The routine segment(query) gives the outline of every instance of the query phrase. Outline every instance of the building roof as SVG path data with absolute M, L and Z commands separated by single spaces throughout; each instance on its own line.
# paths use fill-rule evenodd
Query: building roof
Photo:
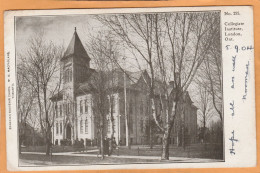
M 132 84 L 137 83 L 141 76 L 145 71 L 146 70 L 140 70 L 142 71 L 132 72 L 129 71 L 127 72 L 126 73 L 130 80 Z
M 63 57 L 64 58 L 72 55 L 76 55 L 78 57 L 83 57 L 87 60 L 90 60 L 90 58 L 87 53 L 77 33 L 77 32 L 75 27 L 75 31 L 69 44 L 67 48 Z

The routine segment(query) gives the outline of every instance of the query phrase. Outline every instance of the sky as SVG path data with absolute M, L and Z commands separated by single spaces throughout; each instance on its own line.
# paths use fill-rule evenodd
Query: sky
M 16 17 L 16 33 L 15 37 L 16 41 L 16 53 L 20 53 L 24 52 L 27 48 L 28 44 L 26 44 L 28 40 L 34 37 L 34 35 L 38 33 L 43 30 L 45 33 L 44 38 L 45 40 L 54 42 L 57 45 L 64 46 L 65 50 L 66 49 L 74 33 L 75 27 L 83 45 L 87 51 L 86 43 L 90 42 L 90 34 L 95 35 L 105 27 L 97 20 L 93 18 L 96 15 L 89 15 L 85 14 L 83 15 L 73 15 L 51 16 L 28 16 Z M 129 65 L 133 63 L 127 62 L 130 71 L 136 71 L 137 65 Z M 134 66 L 135 70 L 130 70 Z M 89 63 L 93 63 L 92 61 Z
M 34 36 L 34 34 L 42 30 L 46 31 L 45 32 L 45 36 L 46 40 L 50 40 L 60 45 L 64 45 L 66 48 L 74 32 L 74 28 L 77 27 L 77 32 L 83 43 L 85 42 L 86 38 L 88 38 L 84 35 L 88 33 L 87 28 L 97 29 L 99 24 L 92 19 L 92 15 L 81 15 L 75 16 L 69 15 L 67 16 L 34 16 L 16 17 L 16 48 L 17 52 L 23 51 L 23 49 L 26 49 L 26 44 L 27 40 Z

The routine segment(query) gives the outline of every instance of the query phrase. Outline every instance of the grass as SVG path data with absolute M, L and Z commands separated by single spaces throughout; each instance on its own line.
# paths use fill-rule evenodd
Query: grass
M 144 163 L 149 163 L 160 162 L 160 160 L 145 159 L 127 158 L 121 158 L 105 157 L 103 160 L 97 157 L 92 157 L 66 156 L 52 156 L 52 160 L 50 156 L 43 155 L 29 154 L 20 154 L 20 166 L 27 165 L 26 163 L 28 163 L 32 165 L 66 165 L 70 164 L 85 165 L 104 164 L 115 164 Z
M 179 157 L 198 158 L 219 159 L 223 159 L 222 149 L 215 145 L 209 144 L 201 145 L 203 144 L 193 144 L 195 145 L 188 146 L 184 149 L 183 147 L 175 147 L 171 146 L 169 150 L 169 156 L 172 157 Z M 131 149 L 126 148 L 128 147 L 123 146 L 116 149 L 114 150 L 112 154 L 115 155 L 120 155 L 141 156 L 161 156 L 162 149 L 161 146 L 155 146 L 151 149 L 147 146 L 132 146 Z M 91 154 L 98 154 L 98 152 L 91 152 Z M 89 152 L 80 152 L 84 154 Z
M 169 153 L 170 157 L 179 157 L 198 158 L 219 159 L 223 159 L 222 148 L 220 145 L 210 144 L 194 144 L 190 146 L 185 147 L 187 148 L 180 147 L 170 146 Z M 125 146 L 120 146 L 119 149 L 115 149 L 112 155 L 119 155 L 140 156 L 161 156 L 162 149 L 161 146 L 156 145 L 158 146 L 153 146 L 153 149 L 150 149 L 149 146 L 131 146 L 131 149 L 129 149 Z M 90 150 L 94 150 L 99 148 L 95 147 L 87 147 L 84 152 L 79 152 L 80 150 L 75 148 L 71 146 L 53 146 L 52 152 L 54 153 L 67 152 L 71 152 L 85 154 L 90 154 L 97 155 L 98 151 L 87 152 Z M 30 147 L 22 148 L 22 152 L 38 152 L 45 153 L 45 146 L 38 146 L 36 147 Z
M 120 146 L 119 149 L 114 150 L 113 156 L 120 155 L 124 157 L 112 157 L 106 156 L 103 160 L 97 157 L 98 151 L 85 152 L 79 152 L 71 146 L 65 146 L 67 147 L 59 146 L 53 146 L 53 153 L 67 152 L 71 152 L 79 154 L 82 154 L 82 156 L 68 155 L 59 155 L 47 156 L 43 154 L 39 154 L 25 153 L 20 154 L 19 159 L 20 166 L 31 165 L 42 165 L 40 166 L 49 165 L 85 165 L 108 164 L 120 164 L 143 163 L 168 163 L 181 162 L 188 159 L 188 161 L 197 161 L 196 157 L 197 158 L 212 159 L 219 159 L 220 162 L 223 156 L 221 151 L 218 145 L 209 144 L 205 145 L 199 144 L 188 146 L 184 149 L 181 147 L 170 147 L 170 157 L 174 157 L 174 159 L 167 161 L 162 161 L 158 158 L 159 159 L 135 158 L 126 158 L 123 156 L 154 156 L 161 157 L 161 146 L 155 146 L 151 149 L 147 146 L 131 146 L 131 149 L 129 149 L 125 146 Z M 44 146 L 38 147 L 29 147 L 23 148 L 23 151 L 35 151 L 43 153 L 46 151 Z M 96 150 L 98 147 L 87 147 L 87 150 Z M 83 155 L 84 153 L 90 154 L 92 155 Z
M 53 153 L 68 152 L 76 152 L 80 150 L 71 146 L 54 146 L 52 147 L 52 151 Z M 46 147 L 44 146 L 27 146 L 29 147 L 25 147 L 20 150 L 23 152 L 36 152 L 45 153 L 46 151 Z M 97 147 L 87 147 L 88 151 L 90 149 L 97 149 Z

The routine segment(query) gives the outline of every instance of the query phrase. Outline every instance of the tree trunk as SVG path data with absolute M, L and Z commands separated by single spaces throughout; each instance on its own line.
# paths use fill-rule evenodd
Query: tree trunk
M 100 149 L 101 159 L 104 159 L 104 140 L 103 129 L 103 125 L 100 130 L 100 139 L 101 137 L 100 142 Z
M 161 160 L 169 160 L 169 135 L 170 137 L 169 132 L 168 130 L 166 131 L 165 132 L 163 136 L 162 147 L 162 151 Z
M 19 142 L 18 140 L 19 144 L 19 154 L 21 154 L 21 147 L 22 149 L 21 144 L 22 144 L 21 137 L 19 137 Z
M 150 125 L 149 132 L 150 140 L 149 138 L 150 145 L 150 149 L 154 148 L 153 147 L 153 141 L 152 128 L 152 124 L 150 119 Z
M 51 126 L 49 125 L 47 126 L 46 135 L 46 154 L 47 156 L 50 155 L 51 145 L 52 147 L 51 138 Z
M 110 150 L 108 152 L 109 157 L 113 152 L 114 137 L 115 130 L 114 127 L 114 119 L 113 122 L 111 118 L 112 129 L 111 138 L 109 142 Z
M 185 125 L 183 123 L 182 128 L 182 146 L 185 151 Z
M 204 112 L 203 126 L 203 143 L 205 141 L 205 137 L 206 127 L 206 117 Z
M 50 154 L 51 143 L 49 142 L 49 138 L 48 141 L 46 143 L 46 155 L 49 156 Z

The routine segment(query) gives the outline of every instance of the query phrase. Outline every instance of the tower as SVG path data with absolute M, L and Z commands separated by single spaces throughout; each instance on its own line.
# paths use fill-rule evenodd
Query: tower
M 69 139 L 73 141 L 77 138 L 77 119 L 76 112 L 77 110 L 75 90 L 76 90 L 78 84 L 87 80 L 90 74 L 90 59 L 77 33 L 76 26 L 75 31 L 69 44 L 60 63 L 61 67 L 62 74 L 63 96 L 64 128 L 63 139 Z

